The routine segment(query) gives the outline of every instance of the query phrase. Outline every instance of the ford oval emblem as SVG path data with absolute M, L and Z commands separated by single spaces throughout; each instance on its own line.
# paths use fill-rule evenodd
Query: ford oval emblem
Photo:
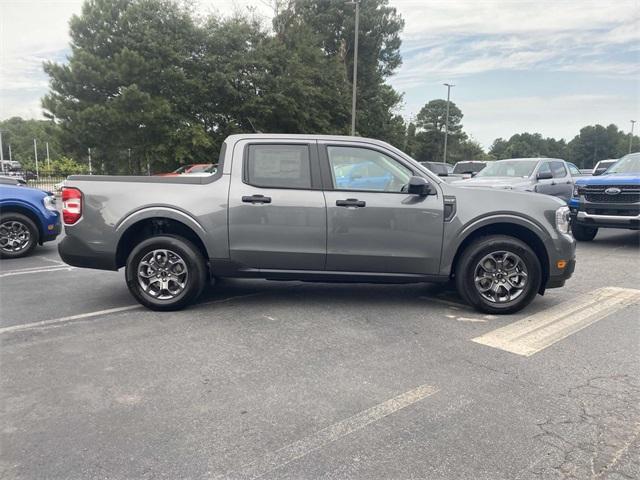
M 605 194 L 610 195 L 617 195 L 621 193 L 621 189 L 616 187 L 610 187 L 605 190 Z

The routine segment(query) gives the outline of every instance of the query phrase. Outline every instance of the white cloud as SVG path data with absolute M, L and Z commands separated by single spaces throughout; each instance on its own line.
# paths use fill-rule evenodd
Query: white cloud
M 581 95 L 549 96 L 528 96 L 511 98 L 464 102 L 459 105 L 464 113 L 463 124 L 473 126 L 472 132 L 475 138 L 488 148 L 498 136 L 507 139 L 513 134 L 525 132 L 537 132 L 545 136 L 571 140 L 583 126 L 591 124 L 616 124 L 623 129 L 627 128 L 628 123 L 621 123 L 621 119 L 627 121 L 640 115 L 640 107 L 637 102 L 630 102 L 628 97 L 617 95 L 585 94 Z

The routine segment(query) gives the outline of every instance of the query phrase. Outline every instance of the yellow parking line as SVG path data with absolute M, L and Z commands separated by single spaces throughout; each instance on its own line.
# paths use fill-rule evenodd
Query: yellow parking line
M 570 300 L 506 326 L 472 339 L 474 342 L 525 356 L 532 355 L 606 317 L 619 310 L 633 304 L 640 303 L 640 290 L 634 289 L 611 287 L 604 287 Z

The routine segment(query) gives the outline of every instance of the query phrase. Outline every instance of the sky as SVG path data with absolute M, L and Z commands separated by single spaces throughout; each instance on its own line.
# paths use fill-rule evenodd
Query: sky
M 446 98 L 445 82 L 454 84 L 450 99 L 462 109 L 464 130 L 487 149 L 497 137 L 505 138 L 526 131 L 569 140 L 585 125 L 614 123 L 627 132 L 632 118 L 640 121 L 640 0 L 388 0 L 405 19 L 402 48 L 403 64 L 389 82 L 405 96 L 399 113 L 410 120 L 429 99 Z M 0 120 L 18 115 L 27 118 L 43 118 L 39 100 L 47 92 L 48 80 L 42 69 L 43 60 L 64 61 L 69 53 L 68 19 L 81 11 L 82 0 L 0 0 Z M 225 14 L 253 7 L 268 23 L 271 13 L 266 0 L 195 0 L 202 12 L 216 11 Z

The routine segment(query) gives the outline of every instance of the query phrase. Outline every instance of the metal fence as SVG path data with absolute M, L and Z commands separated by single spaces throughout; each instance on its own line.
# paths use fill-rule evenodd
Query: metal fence
M 62 182 L 66 179 L 66 176 L 44 176 L 40 175 L 37 179 L 30 179 L 26 181 L 28 186 L 56 193 L 59 191 L 59 187 Z

